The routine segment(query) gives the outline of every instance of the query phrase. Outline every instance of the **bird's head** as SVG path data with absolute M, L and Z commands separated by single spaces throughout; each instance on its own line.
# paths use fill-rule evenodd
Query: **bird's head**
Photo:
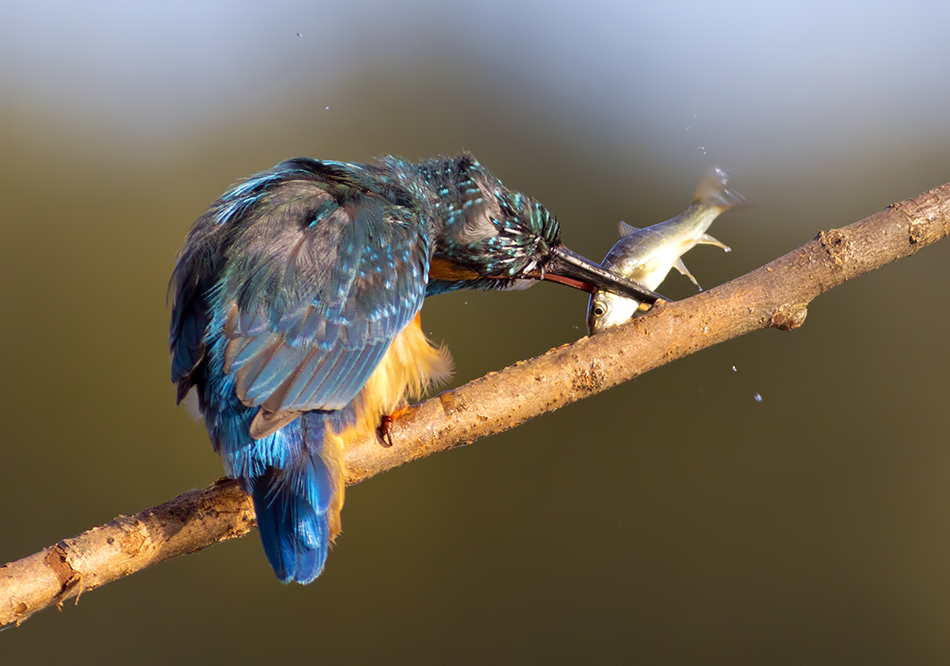
M 508 189 L 468 153 L 458 157 L 420 165 L 420 171 L 432 196 L 430 200 L 430 231 L 433 243 L 428 294 L 437 294 L 463 288 L 490 289 L 512 289 L 525 288 L 541 280 L 556 282 L 589 292 L 599 289 L 629 296 L 646 303 L 654 303 L 660 296 L 623 277 L 614 274 L 567 248 L 561 241 L 558 220 L 543 205 L 523 194 Z

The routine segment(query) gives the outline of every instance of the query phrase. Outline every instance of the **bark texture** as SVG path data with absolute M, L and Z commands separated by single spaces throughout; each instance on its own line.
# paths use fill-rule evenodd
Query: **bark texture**
M 646 316 L 592 338 L 585 338 L 486 376 L 418 404 L 392 425 L 392 447 L 382 447 L 378 441 L 364 441 L 346 454 L 348 486 L 408 462 L 512 428 L 536 416 L 598 393 L 678 358 L 757 329 L 793 330 L 804 323 L 809 303 L 820 294 L 852 278 L 912 254 L 950 234 L 950 188 L 948 184 L 902 202 L 844 228 L 821 231 L 814 240 L 760 268 L 723 285 L 679 302 L 659 304 Z M 234 481 L 223 479 L 205 489 L 189 491 L 164 504 L 113 521 L 0 568 L 0 628 L 14 626 L 43 609 L 69 599 L 164 560 L 201 550 L 219 541 L 242 536 L 254 527 L 253 506 Z

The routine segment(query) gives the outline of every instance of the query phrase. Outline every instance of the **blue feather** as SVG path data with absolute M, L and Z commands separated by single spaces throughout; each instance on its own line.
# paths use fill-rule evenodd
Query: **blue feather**
M 253 498 L 265 553 L 280 580 L 307 583 L 320 574 L 336 528 L 342 470 L 338 452 L 324 456 L 325 435 L 362 422 L 367 410 L 382 410 L 361 392 L 394 340 L 417 316 L 426 296 L 462 288 L 496 289 L 509 287 L 551 258 L 545 253 L 560 245 L 558 222 L 536 201 L 507 189 L 468 153 L 455 158 L 440 158 L 415 165 L 390 157 L 366 165 L 298 158 L 284 162 L 231 188 L 194 224 L 181 251 L 169 287 L 173 307 L 169 342 L 179 399 L 196 386 L 206 428 L 228 471 Z M 431 259 L 438 259 L 441 274 L 429 281 Z M 428 370 L 432 357 L 418 360 Z
M 396 335 L 407 326 L 422 307 L 429 248 L 424 222 L 416 210 L 397 205 L 353 181 L 361 176 L 358 167 L 294 159 L 231 189 L 196 223 L 182 251 L 170 288 L 174 296 L 170 340 L 173 356 L 173 377 L 182 389 L 198 384 L 206 427 L 229 472 L 253 498 L 265 553 L 281 581 L 310 582 L 322 571 L 331 537 L 329 512 L 342 472 L 328 469 L 322 455 L 326 431 L 339 431 L 353 423 L 362 401 L 358 395 Z M 401 248 L 414 262 L 406 279 L 402 263 L 393 260 L 393 248 Z
M 270 467 L 265 474 L 255 479 L 251 494 L 257 515 L 258 526 L 265 553 L 278 578 L 283 582 L 311 583 L 321 572 L 327 557 L 329 537 L 328 517 L 326 511 L 319 514 L 303 495 L 294 493 L 295 488 L 288 488 L 289 483 L 285 471 Z M 319 483 L 317 478 L 303 480 L 297 483 Z

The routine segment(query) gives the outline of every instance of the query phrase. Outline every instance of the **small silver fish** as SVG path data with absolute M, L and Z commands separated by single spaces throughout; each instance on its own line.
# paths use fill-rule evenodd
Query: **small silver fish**
M 682 262 L 681 256 L 698 244 L 716 245 L 729 253 L 731 249 L 705 232 L 717 216 L 729 209 L 748 204 L 742 196 L 728 188 L 728 174 L 716 167 L 702 178 L 695 194 L 695 201 L 686 211 L 671 219 L 643 229 L 636 228 L 623 222 L 619 223 L 620 239 L 610 250 L 602 263 L 603 268 L 624 276 L 650 290 L 656 290 L 673 267 L 699 287 L 698 283 Z M 592 335 L 625 322 L 638 313 L 641 303 L 637 300 L 596 289 L 590 296 L 587 319 L 588 333 Z

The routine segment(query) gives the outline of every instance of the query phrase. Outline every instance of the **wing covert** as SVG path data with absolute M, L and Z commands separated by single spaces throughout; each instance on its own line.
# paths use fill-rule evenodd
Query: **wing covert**
M 362 194 L 332 206 L 322 197 L 315 215 L 301 217 L 284 208 L 299 208 L 299 198 L 270 208 L 234 242 L 237 249 L 224 275 L 219 306 L 228 313 L 223 327 L 227 341 L 224 372 L 235 376 L 237 396 L 248 406 L 258 406 L 271 413 L 342 409 L 356 396 L 382 358 L 396 334 L 407 326 L 422 306 L 428 265 L 428 241 L 417 220 L 397 218 L 395 213 L 404 212 L 371 195 Z
M 232 376 L 237 396 L 245 405 L 261 408 L 250 431 L 257 439 L 293 420 L 301 411 L 341 409 L 353 400 L 385 354 L 395 336 L 408 325 L 422 307 L 429 265 L 429 242 L 425 225 L 393 182 L 385 193 L 377 193 L 365 184 L 356 166 L 297 158 L 255 176 L 229 190 L 195 223 L 180 255 L 169 288 L 172 304 L 171 346 L 173 379 L 179 383 L 179 399 L 193 385 L 207 380 L 206 363 L 220 363 L 223 374 Z

